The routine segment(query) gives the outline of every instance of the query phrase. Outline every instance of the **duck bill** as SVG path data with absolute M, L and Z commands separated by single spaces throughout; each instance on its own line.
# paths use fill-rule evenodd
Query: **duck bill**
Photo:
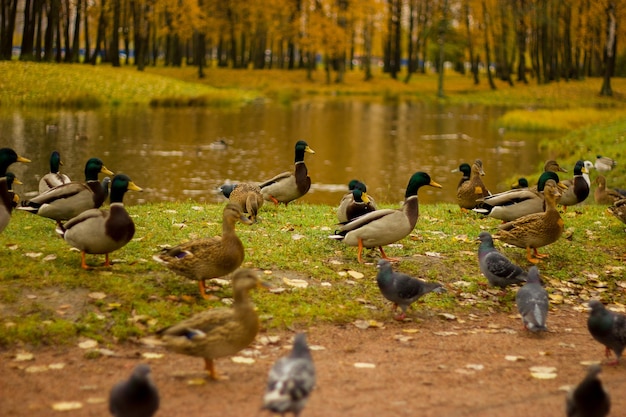
M 314 154 L 316 152 L 313 150 L 307 145 L 305 149 L 305 153 L 306 152 Z
M 365 203 L 370 203 L 370 200 L 366 193 L 363 193 L 362 196 L 362 201 Z
M 239 219 L 241 222 L 247 225 L 250 225 L 254 223 L 251 219 L 244 215 L 241 215 Z
M 32 161 L 28 159 L 20 156 L 17 157 L 17 162 L 28 163 L 29 163 Z
M 565 184 L 561 182 L 558 182 L 557 185 L 557 187 L 563 190 L 567 190 L 568 188 L 569 187 Z
M 134 191 L 143 191 L 143 189 L 137 186 L 134 182 L 130 181 L 128 184 L 128 189 Z
M 23 184 L 19 179 L 15 178 L 14 177 L 13 184 L 18 185 L 23 185 Z
M 113 175 L 115 174 L 104 166 L 103 165 L 100 171 L 100 173 L 102 173 L 108 175 Z
M 441 187 L 443 186 L 438 183 L 432 180 L 431 180 L 429 184 L 427 184 L 433 187 L 440 188 L 443 188 Z

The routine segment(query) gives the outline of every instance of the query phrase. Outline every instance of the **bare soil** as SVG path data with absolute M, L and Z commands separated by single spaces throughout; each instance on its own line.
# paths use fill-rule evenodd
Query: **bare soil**
M 397 322 L 390 317 L 381 327 L 358 328 L 354 325 L 320 325 L 307 329 L 309 344 L 316 347 L 313 354 L 318 376 L 316 387 L 302 417 L 367 416 L 493 416 L 504 417 L 564 415 L 565 388 L 578 383 L 586 373 L 586 361 L 604 361 L 604 347 L 593 340 L 586 329 L 586 314 L 565 305 L 551 310 L 548 320 L 549 332 L 540 335 L 532 334 L 523 329 L 518 316 L 478 311 L 448 318 L 428 312 L 421 308 L 411 312 L 411 321 Z M 216 360 L 216 367 L 225 379 L 210 382 L 205 377 L 202 360 L 167 352 L 162 348 L 136 344 L 107 346 L 113 352 L 93 358 L 93 353 L 75 346 L 29 350 L 35 357 L 27 361 L 16 361 L 17 350 L 0 352 L 0 416 L 22 417 L 67 415 L 74 417 L 108 415 L 108 393 L 113 384 L 126 377 L 138 362 L 149 362 L 161 397 L 161 406 L 156 415 L 171 417 L 216 416 L 266 416 L 268 412 L 259 410 L 268 370 L 277 358 L 287 353 L 293 333 L 271 331 L 259 334 L 257 341 L 240 356 L 254 359 L 254 363 L 237 363 L 228 358 Z M 612 394 L 612 416 L 626 415 L 626 363 L 615 366 L 604 366 L 601 377 L 607 390 Z M 556 368 L 554 379 L 537 379 L 529 372 L 531 366 L 548 366 Z M 54 402 L 80 402 L 81 408 L 64 412 L 52 410 Z M 160 358 L 148 359 L 143 356 L 146 352 L 162 354 Z M 268 343 L 265 336 L 280 336 L 278 342 Z M 371 367 L 355 367 L 360 363 Z

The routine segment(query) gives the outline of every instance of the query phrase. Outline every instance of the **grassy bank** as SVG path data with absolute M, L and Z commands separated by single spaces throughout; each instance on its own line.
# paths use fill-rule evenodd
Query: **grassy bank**
M 219 234 L 222 205 L 199 205 L 191 201 L 182 203 L 152 204 L 128 207 L 138 228 L 135 239 L 112 256 L 116 264 L 110 269 L 99 267 L 87 272 L 80 268 L 80 255 L 55 235 L 53 221 L 18 212 L 2 235 L 2 274 L 0 278 L 0 346 L 55 344 L 70 343 L 81 337 L 89 337 L 108 343 L 138 338 L 200 310 L 222 305 L 222 299 L 231 296 L 230 288 L 214 286 L 215 301 L 205 301 L 199 297 L 196 283 L 177 276 L 150 258 L 165 244 L 175 244 L 192 238 Z M 260 275 L 274 287 L 274 291 L 253 293 L 265 327 L 305 326 L 317 322 L 347 323 L 360 319 L 382 321 L 391 319 L 390 304 L 382 299 L 375 282 L 377 252 L 371 250 L 364 265 L 356 263 L 356 249 L 327 238 L 335 226 L 334 207 L 297 203 L 286 207 L 263 207 L 260 223 L 251 226 L 237 225 L 238 233 L 247 249 L 244 266 L 258 269 Z M 475 308 L 494 308 L 514 313 L 514 290 L 503 296 L 486 286 L 477 266 L 475 238 L 481 230 L 495 231 L 498 221 L 473 214 L 462 214 L 456 205 L 422 205 L 420 219 L 413 234 L 386 250 L 388 255 L 403 258 L 397 269 L 425 279 L 443 282 L 448 293 L 430 295 L 417 304 L 415 316 L 423 316 L 425 311 L 450 312 Z M 624 244 L 624 225 L 605 213 L 605 207 L 589 204 L 565 213 L 566 236 L 543 250 L 551 256 L 540 265 L 554 304 L 563 303 L 577 305 L 592 297 L 625 304 L 626 273 L 623 266 Z M 529 267 L 523 249 L 499 247 L 518 264 Z M 89 256 L 88 262 L 95 266 L 102 265 L 103 257 Z

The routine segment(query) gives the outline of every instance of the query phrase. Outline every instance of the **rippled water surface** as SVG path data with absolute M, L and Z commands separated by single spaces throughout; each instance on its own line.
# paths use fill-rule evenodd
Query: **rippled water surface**
M 460 174 L 450 172 L 461 163 L 482 158 L 486 174 L 484 181 L 491 190 L 500 191 L 506 189 L 509 178 L 538 172 L 544 158 L 536 148 L 540 136 L 501 131 L 495 122 L 504 110 L 479 106 L 432 106 L 407 102 L 392 103 L 352 100 L 313 100 L 287 106 L 269 105 L 253 105 L 237 110 L 191 109 L 114 109 L 87 111 L 0 110 L 0 146 L 13 147 L 20 154 L 32 160 L 31 164 L 15 164 L 11 168 L 25 185 L 15 187 L 18 193 L 27 196 L 36 189 L 39 178 L 49 170 L 49 153 L 58 149 L 65 164 L 61 170 L 77 180 L 84 180 L 84 164 L 89 157 L 99 156 L 112 171 L 127 173 L 145 192 L 128 194 L 128 202 L 194 200 L 201 202 L 224 201 L 214 190 L 224 182 L 260 181 L 292 168 L 295 141 L 305 139 L 316 154 L 304 158 L 314 185 L 302 201 L 336 205 L 352 177 L 361 179 L 379 202 L 397 202 L 403 199 L 405 187 L 412 173 L 419 170 L 428 172 L 434 180 L 443 185 L 442 189 L 426 188 L 420 191 L 420 202 L 455 202 L 455 190 Z M 225 150 L 215 145 L 221 141 L 226 143 Z

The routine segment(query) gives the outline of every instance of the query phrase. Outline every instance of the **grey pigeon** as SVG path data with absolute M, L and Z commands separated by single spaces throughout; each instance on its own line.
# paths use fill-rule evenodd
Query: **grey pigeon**
M 135 367 L 129 379 L 118 383 L 111 388 L 109 399 L 109 410 L 112 415 L 116 417 L 150 417 L 154 415 L 159 407 L 159 393 L 150 376 L 151 371 L 149 365 L 145 364 L 140 364 Z
M 315 370 L 305 333 L 299 333 L 295 337 L 291 354 L 276 361 L 269 373 L 267 386 L 263 401 L 263 408 L 282 415 L 289 412 L 293 413 L 297 417 L 301 413 L 316 382 Z
M 591 309 L 587 324 L 588 329 L 593 338 L 602 344 L 606 347 L 606 356 L 610 358 L 610 351 L 614 352 L 616 356 L 615 360 L 608 364 L 614 365 L 618 364 L 626 344 L 626 316 L 609 310 L 598 300 L 591 300 L 588 304 Z
M 524 283 L 526 280 L 527 274 L 521 267 L 512 263 L 506 256 L 501 253 L 494 247 L 493 238 L 491 234 L 487 232 L 481 232 L 478 237 L 480 241 L 478 252 L 479 267 L 482 273 L 487 279 L 490 285 L 504 288 L 510 285 Z
M 529 270 L 527 276 L 527 283 L 520 288 L 516 295 L 516 304 L 524 325 L 527 329 L 533 332 L 543 331 L 547 330 L 546 325 L 549 303 L 547 291 L 542 287 L 537 266 L 532 266 Z
M 446 291 L 444 287 L 438 283 L 429 283 L 399 272 L 394 272 L 390 263 L 384 259 L 378 260 L 377 284 L 383 296 L 390 301 L 394 303 L 394 311 L 400 306 L 402 313 L 394 318 L 397 320 L 403 320 L 406 316 L 406 311 L 409 306 L 423 296 L 431 292 L 441 293 Z
M 604 417 L 608 415 L 610 410 L 610 398 L 608 394 L 604 389 L 601 381 L 597 378 L 602 368 L 597 363 L 589 367 L 587 375 L 585 377 L 577 387 L 569 391 L 566 398 L 566 413 L 567 417 Z

